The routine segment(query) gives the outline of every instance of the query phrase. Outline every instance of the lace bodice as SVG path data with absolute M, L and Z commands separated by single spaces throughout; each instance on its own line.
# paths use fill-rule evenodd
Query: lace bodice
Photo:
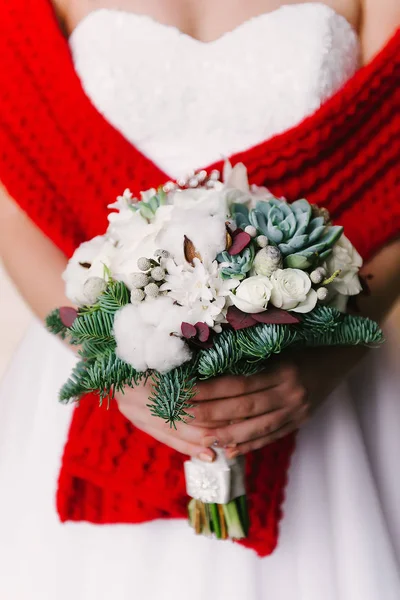
M 344 18 L 322 3 L 305 3 L 285 6 L 252 19 L 213 42 L 202 43 L 172 27 L 163 25 L 146 16 L 112 9 L 103 9 L 92 12 L 77 27 L 70 37 L 70 45 L 76 69 L 88 95 L 98 110 L 133 144 L 173 178 L 259 143 L 295 125 L 319 107 L 322 102 L 340 88 L 355 71 L 358 64 L 358 38 L 352 27 Z

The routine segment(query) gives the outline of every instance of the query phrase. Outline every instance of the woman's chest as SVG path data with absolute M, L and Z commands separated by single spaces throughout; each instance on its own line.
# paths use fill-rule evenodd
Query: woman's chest
M 233 30 L 248 20 L 265 13 L 275 11 L 283 5 L 299 4 L 298 0 L 289 0 L 285 3 L 280 0 L 220 0 L 216 2 L 212 0 L 159 0 L 53 0 L 54 4 L 58 7 L 63 19 L 67 33 L 71 33 L 82 19 L 86 18 L 90 12 L 107 8 L 149 16 L 158 22 L 168 26 L 175 27 L 189 36 L 204 42 L 210 42 Z M 322 2 L 340 14 L 357 29 L 360 15 L 360 0 L 326 0 Z

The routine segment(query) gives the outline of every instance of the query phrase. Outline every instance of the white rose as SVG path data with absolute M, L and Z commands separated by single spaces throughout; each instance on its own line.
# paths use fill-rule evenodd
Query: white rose
M 303 313 L 309 312 L 315 307 L 317 300 L 317 292 L 311 288 L 311 281 L 309 275 L 305 272 L 299 269 L 288 268 L 286 269 L 277 269 L 271 276 L 272 291 L 271 296 L 271 303 L 276 307 L 285 310 Z
M 326 262 L 325 267 L 329 274 L 333 274 L 335 271 L 340 270 L 339 276 L 331 283 L 329 287 L 338 293 L 345 295 L 355 295 L 361 292 L 362 289 L 358 275 L 359 270 L 363 263 L 362 258 L 348 239 L 343 234 L 338 241 L 333 247 L 332 253 Z
M 246 313 L 258 313 L 266 310 L 269 301 L 271 297 L 272 286 L 269 278 L 262 276 L 254 276 L 246 279 L 240 283 L 236 290 L 236 294 L 232 294 L 231 297 L 232 301 L 237 308 Z

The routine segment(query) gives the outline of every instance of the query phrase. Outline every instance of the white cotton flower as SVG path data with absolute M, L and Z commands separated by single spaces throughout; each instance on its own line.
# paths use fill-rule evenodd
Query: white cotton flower
M 69 261 L 67 266 L 62 276 L 66 284 L 65 291 L 67 297 L 75 304 L 79 306 L 89 305 L 93 303 L 93 294 L 87 294 L 85 291 L 85 284 L 89 279 L 94 278 L 106 279 L 105 267 L 110 267 L 115 251 L 114 246 L 103 236 L 97 236 L 91 240 L 82 244 L 78 247 Z
M 231 294 L 231 299 L 234 305 L 242 311 L 246 313 L 258 313 L 266 310 L 271 297 L 272 287 L 270 279 L 264 276 L 254 276 L 243 280 L 237 288 L 235 294 Z
M 139 304 L 128 304 L 117 312 L 114 321 L 114 334 L 117 345 L 116 352 L 119 357 L 138 371 L 145 371 L 149 368 L 164 373 L 190 360 L 192 355 L 189 347 L 181 337 L 180 324 L 186 320 L 186 310 L 174 304 L 173 300 L 167 297 L 157 297 L 159 298 L 144 301 Z
M 271 302 L 275 307 L 290 311 L 302 313 L 310 312 L 315 307 L 317 300 L 317 294 L 315 290 L 311 288 L 311 281 L 309 275 L 305 272 L 299 269 L 287 268 L 289 269 L 277 269 L 271 276 L 272 289 L 271 298 Z
M 338 293 L 344 295 L 355 295 L 361 292 L 362 289 L 358 274 L 363 262 L 362 258 L 346 236 L 342 235 L 333 247 L 332 252 L 324 265 L 328 273 L 332 274 L 339 269 L 340 273 L 329 286 L 331 291 L 333 290 Z
M 226 247 L 226 228 L 225 223 L 227 216 L 227 208 L 224 195 L 215 190 L 197 189 L 189 189 L 173 193 L 171 197 L 174 204 L 170 213 L 170 219 L 161 229 L 158 237 L 159 247 L 169 252 L 178 264 L 185 264 L 184 245 L 185 236 L 191 241 L 203 260 L 211 262 Z

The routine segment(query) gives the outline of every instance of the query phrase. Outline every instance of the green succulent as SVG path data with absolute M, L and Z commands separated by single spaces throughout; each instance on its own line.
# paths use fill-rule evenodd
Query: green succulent
M 254 209 L 249 211 L 245 206 L 235 206 L 234 215 L 237 225 L 242 228 L 249 224 L 255 226 L 260 235 L 265 235 L 268 239 L 270 244 L 278 247 L 284 258 L 284 266 L 304 270 L 315 266 L 327 258 L 331 252 L 333 246 L 343 233 L 343 227 L 326 225 L 323 216 L 313 216 L 312 207 L 306 199 L 300 199 L 290 204 L 278 199 L 274 198 L 267 201 L 259 201 Z
M 155 195 L 151 197 L 148 201 L 141 201 L 131 206 L 132 209 L 140 212 L 141 216 L 146 219 L 150 220 L 154 217 L 156 212 L 160 206 L 165 204 L 166 200 L 166 194 L 161 187 Z
M 255 251 L 253 245 L 250 245 L 239 254 L 234 256 L 230 255 L 228 251 L 224 251 L 217 256 L 218 263 L 228 263 L 220 270 L 220 276 L 224 279 L 230 279 L 232 278 L 241 280 L 244 279 L 251 268 L 255 257 Z

